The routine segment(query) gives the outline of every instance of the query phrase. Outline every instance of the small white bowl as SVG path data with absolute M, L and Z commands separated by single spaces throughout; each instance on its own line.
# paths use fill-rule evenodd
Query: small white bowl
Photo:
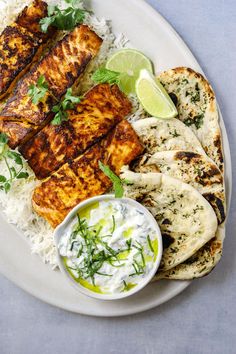
M 61 224 L 55 229 L 54 234 L 54 241 L 56 245 L 57 255 L 58 264 L 61 271 L 70 283 L 73 286 L 81 293 L 88 296 L 98 299 L 105 300 L 114 300 L 121 299 L 127 297 L 136 293 L 145 287 L 151 280 L 154 276 L 160 264 L 162 256 L 163 249 L 161 232 L 158 225 L 156 221 L 150 212 L 142 205 L 136 201 L 132 199 L 128 198 L 121 198 L 120 201 L 130 205 L 134 206 L 144 213 L 146 217 L 153 226 L 156 231 L 157 235 L 158 243 L 158 253 L 152 269 L 148 275 L 135 287 L 128 291 L 116 294 L 102 294 L 94 292 L 84 287 L 73 279 L 68 272 L 65 266 L 61 256 L 58 249 L 58 245 L 61 237 L 63 236 L 66 229 L 72 220 L 80 210 L 86 207 L 91 204 L 105 200 L 118 200 L 112 195 L 107 194 L 90 198 L 74 207 Z

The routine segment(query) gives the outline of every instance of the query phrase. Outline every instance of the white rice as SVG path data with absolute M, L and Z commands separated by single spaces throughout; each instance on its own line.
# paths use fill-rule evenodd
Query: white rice
M 32 209 L 31 200 L 32 193 L 38 182 L 25 161 L 24 163 L 25 169 L 29 172 L 30 176 L 27 180 L 19 180 L 14 182 L 12 187 L 7 195 L 4 191 L 0 191 L 0 203 L 2 207 L 2 211 L 7 221 L 15 225 L 21 232 L 30 245 L 32 252 L 39 255 L 45 263 L 50 263 L 54 268 L 56 265 L 56 256 L 55 247 L 53 241 L 53 230 L 47 222 L 36 214 Z M 128 43 L 128 39 L 122 34 L 115 36 L 112 31 L 111 23 L 102 18 L 100 19 L 93 15 L 88 15 L 85 22 L 103 39 L 103 44 L 100 53 L 87 69 L 79 88 L 81 92 L 87 91 L 93 84 L 91 77 L 92 73 L 100 66 L 104 64 L 113 51 L 125 47 Z M 22 9 L 32 1 L 29 0 L 0 0 L 0 32 L 9 24 L 13 22 Z M 135 97 L 131 96 L 130 98 L 133 104 L 133 112 L 128 119 L 131 122 L 144 117 L 145 113 Z M 4 161 L 0 161 L 0 174 L 7 175 L 7 170 Z M 50 4 L 58 4 L 63 7 L 66 3 L 62 0 L 47 0 L 46 2 Z

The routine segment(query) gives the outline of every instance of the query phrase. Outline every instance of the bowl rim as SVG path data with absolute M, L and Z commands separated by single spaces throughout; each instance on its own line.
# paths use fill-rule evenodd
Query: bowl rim
M 54 241 L 56 248 L 57 263 L 58 263 L 60 270 L 64 276 L 69 282 L 76 290 L 84 295 L 97 299 L 102 300 L 116 300 L 125 298 L 130 296 L 138 292 L 144 288 L 151 280 L 154 276 L 159 267 L 162 258 L 163 250 L 163 245 L 161 232 L 158 224 L 153 216 L 146 207 L 141 204 L 135 200 L 127 197 L 117 198 L 112 194 L 106 194 L 98 196 L 92 197 L 78 204 L 73 208 L 62 222 L 62 223 L 58 225 L 54 231 L 53 236 Z M 158 242 L 158 253 L 152 269 L 143 280 L 141 280 L 137 286 L 126 292 L 111 294 L 107 294 L 97 293 L 91 290 L 90 290 L 74 280 L 67 270 L 62 259 L 62 257 L 59 252 L 58 245 L 59 241 L 63 234 L 65 229 L 72 221 L 79 210 L 84 208 L 93 203 L 105 200 L 111 200 L 115 201 L 119 200 L 124 203 L 127 203 L 138 208 L 142 210 L 152 223 L 156 229 Z

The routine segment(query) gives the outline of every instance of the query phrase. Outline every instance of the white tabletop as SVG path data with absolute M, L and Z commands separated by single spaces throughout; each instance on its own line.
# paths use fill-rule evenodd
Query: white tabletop
M 223 258 L 215 271 L 205 278 L 194 282 L 189 288 L 177 297 L 160 307 L 139 315 L 122 318 L 109 319 L 91 318 L 66 312 L 43 303 L 27 294 L 4 278 L 0 276 L 0 354 L 68 354 L 72 353 L 85 354 L 159 354 L 163 353 L 172 354 L 225 354 L 236 353 L 236 237 L 235 233 L 236 219 L 236 207 L 235 194 L 233 194 L 231 210 L 228 225 Z M 234 163 L 236 156 L 236 93 L 236 0 L 148 0 L 171 23 L 192 50 L 215 89 L 225 122 L 231 146 L 232 159 Z M 236 172 L 233 162 L 233 171 Z

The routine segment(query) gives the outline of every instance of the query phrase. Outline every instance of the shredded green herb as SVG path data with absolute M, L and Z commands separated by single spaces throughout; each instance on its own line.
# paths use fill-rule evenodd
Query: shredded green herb
M 113 225 L 111 233 L 113 234 L 115 230 L 116 225 L 115 220 L 115 218 L 113 214 L 112 217 Z
M 151 241 L 150 237 L 148 234 L 147 239 L 150 250 L 154 253 L 154 251 Z
M 121 264 L 118 255 L 130 249 L 125 248 L 117 250 L 112 249 L 102 238 L 99 234 L 101 232 L 100 228 L 96 229 L 93 227 L 89 227 L 86 219 L 84 217 L 82 220 L 78 214 L 78 221 L 74 228 L 70 238 L 71 244 L 70 251 L 74 250 L 74 245 L 78 243 L 77 237 L 78 235 L 83 238 L 84 242 L 84 246 L 82 243 L 79 249 L 77 257 L 80 257 L 83 253 L 84 257 L 84 260 L 82 264 L 73 270 L 77 272 L 78 276 L 84 279 L 90 279 L 95 286 L 95 274 L 107 276 L 111 276 L 110 274 L 106 274 L 100 271 L 100 270 L 106 261 L 114 267 L 120 267 L 124 265 L 124 263 Z M 112 216 L 113 223 L 113 227 L 112 234 L 115 229 L 115 219 L 113 214 Z M 102 245 L 105 249 L 100 250 Z

